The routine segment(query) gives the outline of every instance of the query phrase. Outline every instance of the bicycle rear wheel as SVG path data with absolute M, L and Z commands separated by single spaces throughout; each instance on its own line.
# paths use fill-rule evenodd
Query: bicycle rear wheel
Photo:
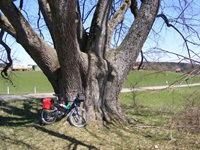
M 51 124 L 55 122 L 57 118 L 57 111 L 53 110 L 49 110 L 43 109 L 41 111 L 41 119 L 43 122 L 43 123 L 47 124 Z
M 83 126 L 87 125 L 89 118 L 89 116 L 85 109 L 84 109 L 81 107 L 77 107 L 73 109 L 72 109 L 69 116 L 69 121 L 73 126 L 77 127 L 81 128 L 79 127 L 85 127 Z

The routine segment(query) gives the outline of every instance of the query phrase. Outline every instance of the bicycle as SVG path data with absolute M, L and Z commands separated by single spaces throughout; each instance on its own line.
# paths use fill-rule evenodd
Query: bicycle
M 81 101 L 82 103 L 85 99 L 85 95 L 82 93 L 78 93 L 76 97 L 72 101 L 68 100 L 64 100 L 69 104 L 65 105 L 61 104 L 61 101 L 58 94 L 53 94 L 57 99 L 57 105 L 54 105 L 54 101 L 50 98 L 44 98 L 43 101 L 43 107 L 41 111 L 41 119 L 44 124 L 51 124 L 53 123 L 64 116 L 68 115 L 68 119 L 70 124 L 76 127 L 83 127 L 87 125 L 89 119 L 89 115 L 88 114 L 84 108 L 80 107 Z

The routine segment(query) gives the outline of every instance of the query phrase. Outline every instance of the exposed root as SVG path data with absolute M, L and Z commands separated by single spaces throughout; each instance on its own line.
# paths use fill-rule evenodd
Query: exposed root
M 105 111 L 104 110 L 103 115 L 104 125 L 108 123 L 109 124 L 111 124 L 117 126 L 123 127 L 125 123 L 126 124 L 130 122 L 130 120 L 128 118 L 121 114 L 112 114 Z

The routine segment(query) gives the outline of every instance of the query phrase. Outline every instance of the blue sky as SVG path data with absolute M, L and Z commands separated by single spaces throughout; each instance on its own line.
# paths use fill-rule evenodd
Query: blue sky
M 173 51 L 183 55 L 188 56 L 186 48 L 183 45 L 183 41 L 180 36 L 174 29 L 170 28 L 165 28 L 165 25 L 163 25 L 163 20 L 160 18 L 158 18 L 155 23 L 154 26 L 154 31 L 158 32 L 159 30 L 160 32 L 160 36 L 155 36 L 155 34 L 152 30 L 148 38 L 143 47 L 143 52 L 149 51 L 150 53 L 149 49 L 152 47 L 157 47 L 161 48 L 165 50 Z M 6 41 L 9 41 L 9 45 L 12 45 L 12 50 L 13 48 L 12 55 L 14 56 L 15 60 L 16 63 L 27 64 L 35 64 L 35 63 L 20 45 L 18 44 L 11 37 Z M 36 29 L 36 25 L 37 19 L 38 8 L 36 0 L 32 0 L 30 1 L 24 1 L 24 8 L 27 12 L 31 14 L 30 16 L 29 14 L 29 19 L 31 22 L 32 26 Z M 179 60 L 181 59 L 174 55 L 172 55 L 161 53 L 152 54 L 148 53 L 149 54 L 145 57 L 152 61 L 181 61 Z M 178 8 L 176 9 L 170 7 L 170 5 L 174 5 L 173 3 L 177 4 L 176 3 L 179 1 L 169 0 L 165 0 L 166 3 L 167 1 L 167 7 L 163 10 L 165 11 L 160 11 L 160 13 L 163 12 L 169 15 L 168 16 L 168 17 L 173 16 L 177 16 L 179 15 L 178 11 L 179 12 Z M 200 13 L 199 9 L 200 5 L 200 1 L 198 0 L 194 0 L 196 4 L 195 8 L 191 9 L 199 16 L 196 18 L 200 18 Z M 196 52 L 196 53 L 200 54 L 200 50 L 199 46 L 194 46 L 190 45 L 190 48 Z M 48 32 L 44 29 L 43 28 L 44 34 Z M 161 26 L 162 27 L 164 28 L 160 31 Z M 15 2 L 17 3 L 19 0 Z M 198 43 L 200 43 L 198 39 Z M 31 3 L 32 5 L 29 4 Z
M 181 9 L 177 7 L 174 7 L 174 5 L 180 6 L 179 1 L 169 0 L 165 0 L 161 2 L 166 2 L 165 7 L 166 8 L 160 7 L 164 9 L 160 9 L 159 13 L 164 13 L 169 18 L 173 25 L 174 25 L 182 32 L 185 37 L 189 36 L 193 37 L 188 39 L 189 40 L 198 43 L 198 46 L 191 44 L 189 44 L 189 48 L 197 54 L 200 55 L 200 39 L 197 38 L 196 34 L 193 33 L 185 28 L 183 31 L 183 26 L 180 24 L 184 22 L 180 18 L 185 17 L 186 19 L 184 20 L 186 24 L 190 25 L 192 24 L 194 29 L 199 32 L 200 32 L 200 28 L 199 27 L 200 23 L 199 18 L 200 20 L 200 1 L 198 0 L 188 0 L 188 2 L 194 2 L 192 6 L 189 6 L 189 3 L 185 4 L 184 5 L 183 0 L 181 4 L 183 10 L 184 9 L 186 5 L 186 9 L 184 14 L 183 14 Z M 154 25 L 153 30 L 160 33 L 158 34 L 161 36 L 155 36 L 155 34 L 152 30 L 150 35 L 143 48 L 145 51 L 149 51 L 147 50 L 152 47 L 156 47 L 169 51 L 177 53 L 184 56 L 188 57 L 188 52 L 184 43 L 184 41 L 179 33 L 172 28 L 172 27 L 168 28 L 165 24 L 163 25 L 164 21 L 160 18 L 157 18 Z M 157 55 L 158 56 L 152 55 L 151 59 L 157 61 L 169 61 L 178 62 L 182 60 L 182 62 L 190 62 L 182 59 L 181 57 L 177 57 L 176 55 L 172 55 L 164 53 L 157 53 Z M 199 59 L 199 57 L 192 57 L 195 56 L 192 52 L 190 56 L 194 59 Z M 175 21 L 179 22 L 180 23 L 176 23 Z M 177 19 L 179 16 L 179 20 L 177 20 Z M 192 18 L 193 20 L 190 19 Z

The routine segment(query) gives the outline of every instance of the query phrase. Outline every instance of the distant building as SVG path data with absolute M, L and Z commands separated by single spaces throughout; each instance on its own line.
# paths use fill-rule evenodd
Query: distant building
M 32 65 L 32 70 L 37 71 L 41 70 L 38 65 Z
M 176 70 L 176 73 L 179 73 L 183 71 L 183 69 L 181 68 L 176 68 L 175 72 Z
M 19 64 L 13 63 L 12 68 L 11 66 L 12 70 L 13 71 L 28 71 L 28 65 L 23 64 Z
M 131 69 L 135 70 L 139 70 L 139 66 L 133 66 L 133 68 Z
M 38 65 L 34 65 L 30 64 L 26 65 L 27 64 L 21 64 L 13 63 L 11 67 L 10 66 L 10 70 L 15 71 L 33 71 L 31 70 L 36 71 L 37 71 L 41 70 Z M 4 70 L 3 69 L 6 65 L 7 64 L 1 63 L 0 64 L 0 71 Z

